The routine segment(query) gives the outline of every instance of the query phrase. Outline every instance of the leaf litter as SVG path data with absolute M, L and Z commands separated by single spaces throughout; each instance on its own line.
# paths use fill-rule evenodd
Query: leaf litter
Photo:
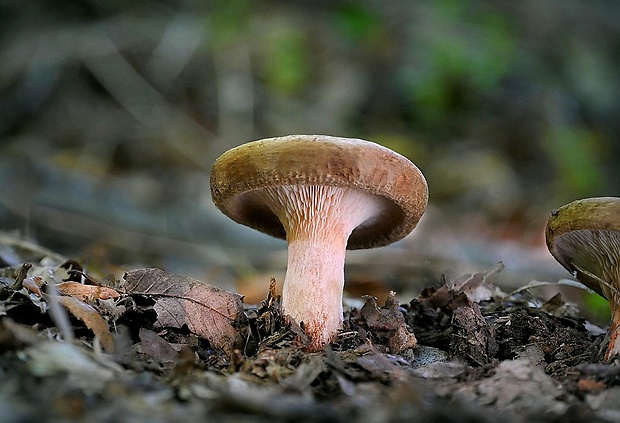
M 393 292 L 381 306 L 374 297 L 365 297 L 363 306 L 346 308 L 343 329 L 336 340 L 321 353 L 305 353 L 308 340 L 302 328 L 282 316 L 275 280 L 271 280 L 264 300 L 258 305 L 244 304 L 242 297 L 194 279 L 154 269 L 130 270 L 121 281 L 89 275 L 79 264 L 55 255 L 48 257 L 39 248 L 27 253 L 13 242 L 9 262 L 0 268 L 0 378 L 0 405 L 4 421 L 99 421 L 122 420 L 173 421 L 180 419 L 210 419 L 220 421 L 330 421 L 341 422 L 426 421 L 617 421 L 620 413 L 620 373 L 617 366 L 599 362 L 605 335 L 588 330 L 587 322 L 558 295 L 545 303 L 528 290 L 505 294 L 488 280 L 501 271 L 500 263 L 488 271 L 455 279 L 423 290 L 419 296 L 403 304 Z M 19 263 L 20 254 L 31 260 Z
M 245 317 L 243 310 L 242 295 L 225 291 L 192 278 L 168 273 L 158 269 L 152 268 L 129 271 L 124 275 L 125 289 L 129 295 L 139 295 L 154 299 L 153 308 L 157 314 L 156 326 L 162 328 L 170 327 L 179 329 L 186 326 L 189 331 L 208 340 L 216 348 L 231 356 L 235 349 L 240 348 L 243 338 L 239 328 L 243 325 Z

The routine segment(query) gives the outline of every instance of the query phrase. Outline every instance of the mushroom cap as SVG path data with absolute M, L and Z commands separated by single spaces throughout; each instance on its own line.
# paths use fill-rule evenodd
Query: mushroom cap
M 259 197 L 248 193 L 268 187 L 297 185 L 314 186 L 335 186 L 355 188 L 369 194 L 380 196 L 387 200 L 380 215 L 354 229 L 349 237 L 347 249 L 369 248 L 386 245 L 401 239 L 414 229 L 426 208 L 428 197 L 427 183 L 420 170 L 405 157 L 385 147 L 369 141 L 320 135 L 293 135 L 253 141 L 227 151 L 216 160 L 211 171 L 211 191 L 213 202 L 225 214 L 235 221 L 280 239 L 286 239 L 286 232 L 279 219 Z
M 549 250 L 559 263 L 568 270 L 575 273 L 578 279 L 587 286 L 602 295 L 608 296 L 606 288 L 601 286 L 599 279 L 609 283 L 620 283 L 620 198 L 612 197 L 597 197 L 577 200 L 552 211 L 546 227 L 546 243 Z

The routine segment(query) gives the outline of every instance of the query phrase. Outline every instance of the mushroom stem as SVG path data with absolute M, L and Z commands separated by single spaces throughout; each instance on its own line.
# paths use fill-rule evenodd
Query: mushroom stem
M 306 332 L 311 338 L 310 350 L 318 351 L 335 338 L 342 322 L 342 295 L 344 283 L 344 264 L 348 237 L 354 229 L 365 224 L 380 212 L 385 205 L 385 201 L 382 197 L 368 194 L 354 188 L 309 185 L 272 187 L 254 191 L 254 195 L 260 196 L 280 220 L 285 230 L 288 243 L 288 264 L 283 287 L 282 303 L 283 313 L 304 326 Z
M 620 344 L 618 335 L 620 330 L 620 307 L 617 305 L 620 304 L 618 296 L 612 293 L 609 303 L 611 310 L 611 324 L 608 332 L 609 336 L 609 342 L 605 353 L 604 360 L 608 363 L 620 355 Z
M 319 350 L 334 339 L 342 323 L 343 312 L 342 301 L 344 282 L 344 270 L 346 238 L 341 236 L 338 240 L 329 241 L 313 239 L 298 240 L 290 242 L 288 246 L 288 264 L 283 287 L 282 304 L 283 313 L 299 323 L 304 323 L 304 329 L 311 339 L 310 350 Z

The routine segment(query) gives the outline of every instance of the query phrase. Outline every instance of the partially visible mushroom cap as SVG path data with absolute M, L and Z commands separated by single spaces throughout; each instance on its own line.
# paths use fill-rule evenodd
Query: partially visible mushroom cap
M 606 362 L 620 356 L 620 198 L 610 197 L 600 197 L 574 201 L 552 212 L 546 228 L 546 241 L 550 252 L 566 269 L 575 274 L 578 280 L 608 299 L 612 315 L 609 331 L 609 341 L 604 358 Z
M 572 273 L 584 284 L 605 297 L 610 298 L 609 288 L 601 285 L 600 280 L 614 285 L 615 289 L 620 289 L 620 231 L 620 198 L 612 197 L 600 197 L 578 200 L 570 203 L 552 212 L 546 227 L 546 241 L 548 249 L 560 264 Z
M 282 239 L 286 239 L 286 232 L 280 220 L 262 200 L 260 196 L 250 195 L 253 191 L 271 187 L 296 185 L 337 186 L 353 188 L 384 199 L 380 214 L 362 224 L 353 230 L 348 240 L 347 249 L 369 248 L 387 245 L 401 239 L 414 229 L 423 213 L 427 204 L 428 192 L 426 181 L 419 169 L 405 157 L 373 142 L 361 140 L 319 135 L 293 135 L 282 137 L 265 139 L 244 144 L 228 151 L 218 158 L 212 168 L 211 187 L 213 201 L 222 212 L 237 222 Z

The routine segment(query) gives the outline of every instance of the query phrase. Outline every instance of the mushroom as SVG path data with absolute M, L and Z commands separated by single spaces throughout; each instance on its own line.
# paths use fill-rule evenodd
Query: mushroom
M 620 354 L 620 344 L 617 339 L 620 328 L 620 198 L 610 197 L 599 197 L 577 200 L 552 211 L 546 227 L 546 241 L 548 249 L 558 262 L 586 286 L 608 299 L 612 317 L 609 333 L 610 340 L 604 357 L 607 362 Z
M 344 282 L 345 249 L 360 249 L 388 245 L 404 237 L 414 229 L 425 210 L 428 194 L 426 181 L 419 169 L 408 159 L 389 149 L 369 141 L 318 135 L 292 135 L 254 141 L 229 150 L 216 159 L 211 172 L 211 192 L 214 203 L 221 211 L 235 221 L 273 236 L 288 240 L 288 260 L 282 295 L 282 309 L 284 314 L 302 326 L 311 339 L 309 350 L 318 351 L 335 338 L 343 320 L 342 301 Z

